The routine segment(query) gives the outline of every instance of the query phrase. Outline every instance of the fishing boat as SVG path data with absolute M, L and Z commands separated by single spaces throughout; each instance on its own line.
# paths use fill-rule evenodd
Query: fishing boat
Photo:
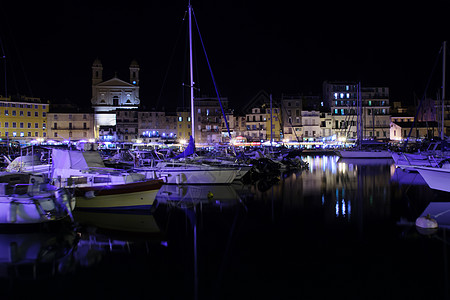
M 64 150 L 54 149 L 52 156 L 52 178 L 54 186 L 65 187 L 72 190 L 77 199 L 75 209 L 122 210 L 149 209 L 152 207 L 156 194 L 164 182 L 159 178 L 146 179 L 145 175 L 133 172 L 105 167 L 100 154 L 96 151 L 86 151 Z
M 74 199 L 67 189 L 63 188 L 57 188 L 49 184 L 46 177 L 29 173 L 18 173 L 2 172 L 0 175 L 0 226 L 39 225 L 72 217 L 72 209 L 74 205 Z

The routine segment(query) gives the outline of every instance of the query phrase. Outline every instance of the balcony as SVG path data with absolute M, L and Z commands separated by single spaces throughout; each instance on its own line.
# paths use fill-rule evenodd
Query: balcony
M 57 127 L 52 127 L 49 129 L 54 130 L 59 130 L 63 131 L 66 130 L 70 131 L 79 130 L 90 130 L 90 128 L 88 127 L 84 128 L 84 127 L 79 128 L 77 127 L 63 127 L 59 126 Z

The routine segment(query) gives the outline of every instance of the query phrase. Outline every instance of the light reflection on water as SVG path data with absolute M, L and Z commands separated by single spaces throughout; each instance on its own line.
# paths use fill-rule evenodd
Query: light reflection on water
M 447 194 L 434 191 L 419 182 L 416 175 L 399 171 L 390 160 L 340 160 L 335 156 L 304 156 L 310 167 L 306 170 L 282 174 L 278 177 L 245 185 L 237 183 L 230 186 L 165 186 L 158 195 L 159 205 L 154 214 L 105 214 L 84 212 L 74 216 L 81 224 L 78 235 L 57 239 L 38 239 L 36 234 L 12 244 L 10 235 L 3 239 L 1 269 L 9 272 L 3 272 L 3 287 L 0 298 L 8 298 L 19 291 L 32 293 L 30 288 L 43 283 L 47 286 L 59 282 L 55 289 L 60 292 L 72 286 L 84 286 L 83 290 L 75 289 L 71 298 L 82 297 L 90 287 L 92 297 L 123 297 L 142 299 L 157 296 L 168 299 L 176 298 L 185 299 L 268 299 L 301 298 L 316 299 L 333 297 L 350 299 L 385 298 L 448 298 L 448 251 L 444 247 L 448 242 L 443 228 L 432 236 L 422 236 L 412 224 L 430 201 L 447 201 Z M 11 270 L 21 264 L 21 253 L 34 253 L 32 264 L 37 265 L 52 262 L 54 267 L 44 281 L 23 280 Z M 425 271 L 428 277 L 415 276 Z

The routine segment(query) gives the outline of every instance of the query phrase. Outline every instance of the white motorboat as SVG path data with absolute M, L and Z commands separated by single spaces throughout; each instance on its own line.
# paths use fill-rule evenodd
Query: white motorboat
M 53 153 L 52 181 L 55 186 L 65 187 L 72 190 L 77 198 L 76 205 L 76 209 L 101 209 L 105 210 L 120 209 L 151 209 L 157 192 L 164 182 L 156 177 L 148 179 L 143 174 L 110 168 L 106 168 L 99 153 L 95 151 L 88 151 L 84 152 L 69 150 L 63 150 L 55 149 Z
M 65 188 L 57 188 L 47 183 L 47 178 L 43 176 L 35 175 L 28 173 L 16 173 L 4 172 L 0 174 L 0 225 L 36 225 L 61 220 L 68 217 L 72 217 L 72 209 L 74 205 L 74 200 L 71 194 Z
M 450 192 L 450 166 L 447 164 L 442 164 L 441 167 L 433 167 L 415 166 L 414 169 L 418 171 L 430 188 L 441 191 Z

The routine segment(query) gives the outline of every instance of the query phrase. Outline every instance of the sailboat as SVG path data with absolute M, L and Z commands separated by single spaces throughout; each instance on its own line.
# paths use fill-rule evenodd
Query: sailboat
M 234 181 L 238 173 L 243 168 L 237 167 L 230 167 L 210 165 L 199 162 L 190 162 L 178 160 L 182 158 L 186 158 L 195 153 L 195 121 L 194 98 L 193 62 L 192 31 L 192 18 L 193 10 L 189 1 L 188 10 L 189 36 L 189 51 L 190 71 L 189 69 L 190 82 L 189 86 L 190 90 L 191 120 L 191 134 L 188 146 L 182 154 L 176 157 L 177 160 L 173 159 L 169 161 L 159 161 L 153 166 L 135 168 L 134 171 L 145 174 L 147 178 L 163 178 L 167 184 L 228 184 Z M 226 123 L 226 118 L 224 118 Z
M 441 108 L 441 113 L 440 120 L 441 118 L 440 140 L 430 142 L 426 150 L 413 153 L 406 153 L 402 152 L 396 153 L 391 153 L 397 167 L 414 171 L 416 166 L 439 168 L 441 163 L 450 157 L 450 141 L 444 136 L 444 113 L 445 91 L 445 82 L 446 60 L 446 41 L 444 41 L 441 49 L 442 51 L 442 85 Z M 422 100 L 416 112 L 416 119 L 422 103 Z M 405 150 L 409 137 L 407 138 L 404 148 Z M 425 99 L 426 92 L 425 91 L 424 97 Z M 412 127 L 411 126 L 410 132 L 411 134 Z
M 358 105 L 357 114 L 357 143 L 356 148 L 353 149 L 337 150 L 337 154 L 344 159 L 381 159 L 392 158 L 391 152 L 385 149 L 385 144 L 370 140 L 363 140 L 363 128 L 362 109 L 361 82 L 358 85 L 358 97 L 357 101 Z

